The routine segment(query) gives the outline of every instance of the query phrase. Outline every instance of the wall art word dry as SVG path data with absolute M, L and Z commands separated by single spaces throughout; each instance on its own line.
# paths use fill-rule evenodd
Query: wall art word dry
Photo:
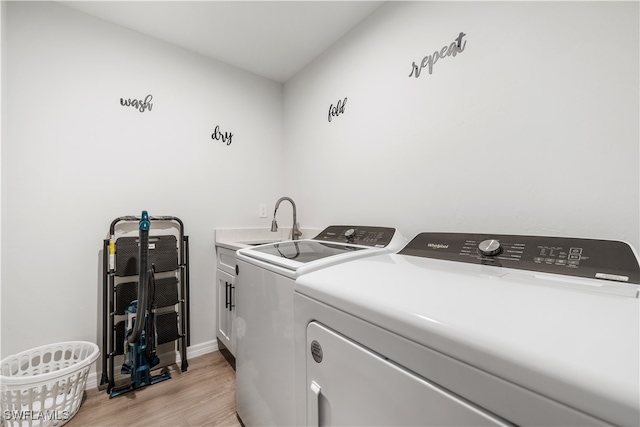
M 418 78 L 423 68 L 428 67 L 428 74 L 432 74 L 433 67 L 438 60 L 450 56 L 454 57 L 465 50 L 466 44 L 465 40 L 463 44 L 463 37 L 467 34 L 460 32 L 458 37 L 450 45 L 446 46 L 430 55 L 424 57 L 419 68 L 414 61 L 412 64 L 412 70 L 409 76 L 410 77 L 415 74 L 415 77 Z
M 136 108 L 141 112 L 144 112 L 147 108 L 150 112 L 152 108 L 152 104 L 151 102 L 153 98 L 151 94 L 148 94 L 144 100 L 135 100 L 129 99 L 125 100 L 122 98 L 120 98 L 120 102 L 122 106 L 130 106 Z
M 332 104 L 330 105 L 328 115 L 328 121 L 331 122 L 332 120 L 332 116 L 337 116 L 344 113 L 345 106 L 347 101 L 347 97 L 345 97 L 344 100 L 339 100 L 335 106 Z
M 215 128 L 214 133 L 210 136 L 214 140 L 219 141 L 221 140 L 224 144 L 225 142 L 227 146 L 231 144 L 233 135 L 233 133 L 227 132 L 222 132 L 221 133 L 220 128 L 218 124 Z

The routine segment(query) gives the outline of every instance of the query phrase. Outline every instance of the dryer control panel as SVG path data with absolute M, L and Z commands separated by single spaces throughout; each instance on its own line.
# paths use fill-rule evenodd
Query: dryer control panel
M 389 245 L 396 231 L 394 228 L 384 227 L 358 226 L 338 226 L 334 225 L 328 227 L 315 237 L 314 240 L 335 242 L 383 248 Z
M 518 269 L 615 281 L 623 283 L 640 284 L 640 268 L 637 258 L 630 246 L 626 243 L 618 241 L 571 238 L 511 235 L 470 234 L 464 233 L 420 233 L 402 249 L 399 254 Z

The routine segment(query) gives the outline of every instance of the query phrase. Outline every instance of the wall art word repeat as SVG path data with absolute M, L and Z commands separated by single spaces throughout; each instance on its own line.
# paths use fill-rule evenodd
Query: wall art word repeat
M 347 100 L 347 97 L 345 97 L 344 100 L 339 100 L 335 106 L 332 104 L 330 105 L 328 115 L 328 121 L 331 122 L 332 120 L 332 116 L 333 116 L 337 117 L 339 114 L 343 114 Z
M 412 70 L 409 76 L 410 77 L 415 74 L 415 77 L 418 78 L 423 68 L 428 67 L 428 74 L 432 74 L 433 67 L 438 60 L 450 56 L 454 57 L 465 50 L 466 44 L 465 40 L 463 44 L 462 38 L 467 34 L 460 32 L 458 37 L 450 45 L 446 46 L 430 55 L 424 57 L 419 68 L 414 61 L 412 64 Z
M 217 141 L 221 141 L 227 145 L 227 146 L 231 144 L 233 135 L 233 133 L 227 132 L 222 133 L 218 124 L 215 128 L 214 132 L 211 136 L 212 139 Z
M 147 108 L 150 112 L 152 108 L 152 104 L 151 102 L 153 98 L 151 94 L 148 94 L 144 100 L 135 100 L 129 99 L 125 100 L 122 98 L 120 98 L 120 104 L 123 106 L 130 106 L 136 108 L 141 112 L 144 112 Z

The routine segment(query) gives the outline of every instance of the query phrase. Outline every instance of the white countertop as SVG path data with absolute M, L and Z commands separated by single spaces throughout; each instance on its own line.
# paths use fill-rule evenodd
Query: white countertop
M 279 227 L 278 232 L 271 232 L 270 228 L 247 228 L 225 229 L 215 229 L 215 246 L 235 250 L 245 248 L 257 244 L 263 244 L 287 240 L 291 240 L 291 228 Z M 307 239 L 315 237 L 322 229 L 317 229 L 301 228 L 302 235 L 300 239 Z

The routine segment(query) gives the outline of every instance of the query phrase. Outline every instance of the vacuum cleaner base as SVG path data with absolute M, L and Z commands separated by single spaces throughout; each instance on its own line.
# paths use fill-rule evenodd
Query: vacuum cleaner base
M 162 372 L 155 376 L 150 376 L 147 382 L 143 382 L 137 385 L 134 381 L 125 386 L 117 388 L 112 388 L 109 395 L 110 398 L 116 397 L 131 391 L 145 387 L 147 385 L 151 385 L 167 380 L 171 378 L 171 373 L 166 369 L 168 368 L 163 368 Z

